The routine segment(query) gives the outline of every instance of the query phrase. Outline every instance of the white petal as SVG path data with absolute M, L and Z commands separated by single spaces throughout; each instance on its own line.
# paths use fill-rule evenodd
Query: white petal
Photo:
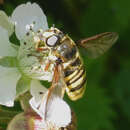
M 14 25 L 8 17 L 3 11 L 0 11 L 0 26 L 7 30 L 8 32 L 9 37 L 14 31 Z
M 43 120 L 44 120 L 48 123 L 50 122 L 52 124 L 57 127 L 66 127 L 71 121 L 71 112 L 70 108 L 66 102 L 62 99 L 58 97 L 54 96 L 53 99 L 53 101 L 49 102 L 49 104 L 47 110 L 47 114 L 46 111 L 46 105 L 47 97 L 48 93 L 46 93 L 37 103 L 34 96 L 30 101 L 30 104 L 34 111 L 38 113 L 36 114 L 39 114 Z M 45 117 L 45 112 L 46 114 L 46 120 Z
M 52 123 L 58 127 L 64 127 L 68 125 L 71 121 L 71 112 L 70 108 L 67 103 L 60 98 L 59 97 L 55 97 L 53 100 L 53 101 L 49 107 L 47 113 L 47 120 Z
M 55 126 L 60 127 L 64 127 L 68 125 L 71 121 L 71 112 L 70 108 L 67 104 L 61 97 L 60 91 L 59 93 L 58 91 L 61 90 L 62 91 L 60 87 L 57 91 L 57 89 L 56 87 L 51 94 L 50 98 L 49 99 L 47 103 L 48 92 L 47 90 L 45 94 L 45 92 L 43 89 L 44 94 L 41 96 L 40 97 L 39 91 L 35 90 L 35 95 L 34 92 L 32 92 L 31 92 L 33 96 L 34 97 L 30 100 L 30 104 L 31 106 L 34 110 L 35 111 L 41 116 L 43 120 L 45 120 L 48 124 L 49 122 Z M 41 85 L 41 89 L 39 85 L 39 89 L 41 92 L 43 88 Z M 34 91 L 34 89 L 32 90 Z M 45 114 L 46 112 L 46 116 Z
M 42 111 L 38 111 L 40 110 L 38 109 L 41 105 L 42 104 L 43 106 L 42 101 L 43 97 L 46 95 L 47 91 L 47 89 L 42 85 L 41 84 L 38 80 L 32 80 L 31 85 L 31 90 L 30 91 L 32 96 L 33 96 L 30 100 L 29 102 L 32 108 L 38 115 L 43 115 L 41 116 L 45 115 L 42 113 L 45 113 L 45 101 L 44 103 L 44 107 Z M 45 125 L 44 123 L 43 126 Z
M 35 3 L 31 4 L 29 1 L 27 4 L 23 4 L 17 7 L 14 11 L 12 15 L 12 20 L 16 22 L 16 34 L 19 39 L 22 39 L 28 31 L 30 25 L 32 26 L 34 31 L 38 31 L 38 29 L 43 29 L 44 32 L 47 28 L 48 30 L 48 26 L 47 22 L 46 17 L 41 8 Z
M 16 93 L 16 84 L 19 78 L 20 78 L 20 74 L 16 68 L 9 68 L 1 67 L 0 65 L 0 104 L 3 105 L 9 106 L 13 106 Z
M 35 106 L 36 107 L 40 105 L 41 101 L 41 100 L 43 96 L 47 91 L 47 88 L 44 87 L 40 82 L 41 81 L 36 80 L 32 80 L 31 83 L 31 90 L 30 91 L 32 96 L 34 97 L 32 102 Z
M 0 56 L 16 56 L 17 55 L 17 51 L 12 47 L 11 46 L 11 42 L 10 44 L 7 30 L 3 29 L 5 28 L 0 27 Z

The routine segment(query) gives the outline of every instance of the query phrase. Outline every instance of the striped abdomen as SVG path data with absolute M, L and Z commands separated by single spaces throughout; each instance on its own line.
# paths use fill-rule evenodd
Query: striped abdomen
M 84 93 L 85 89 L 86 77 L 85 68 L 84 70 L 83 64 L 81 58 L 79 54 L 79 52 L 75 44 L 70 37 L 66 36 L 65 35 L 62 40 L 60 45 L 58 49 L 57 49 L 61 59 L 62 59 L 62 63 L 64 68 L 64 77 L 66 85 L 66 91 L 68 95 L 71 100 L 76 100 L 82 97 Z
M 66 86 L 67 84 L 66 91 L 71 100 L 76 100 L 82 97 L 84 93 L 86 84 L 86 75 L 85 70 L 82 63 L 81 64 L 81 59 L 78 57 L 76 57 L 74 61 L 64 70 L 65 78 Z
M 83 64 L 81 58 L 79 54 L 79 52 L 74 42 L 67 36 L 65 36 L 62 41 L 60 47 L 59 45 L 58 51 L 60 55 L 63 62 L 64 70 L 64 77 L 66 85 L 66 91 L 68 95 L 71 100 L 76 100 L 82 97 L 84 93 L 85 89 L 86 77 L 85 68 L 84 70 Z

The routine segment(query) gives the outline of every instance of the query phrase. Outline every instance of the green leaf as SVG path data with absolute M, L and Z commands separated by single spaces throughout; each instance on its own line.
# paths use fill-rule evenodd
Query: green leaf
M 5 57 L 1 57 L 0 60 L 0 65 L 4 67 L 16 67 L 17 65 L 17 58 L 16 57 L 6 56 Z
M 18 97 L 28 91 L 30 88 L 31 79 L 25 76 L 22 76 L 17 83 L 16 90 L 16 97 Z

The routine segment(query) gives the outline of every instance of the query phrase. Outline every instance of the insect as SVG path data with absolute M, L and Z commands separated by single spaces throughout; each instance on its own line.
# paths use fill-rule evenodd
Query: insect
M 35 48 L 38 52 L 42 53 L 46 53 L 48 50 L 50 59 L 48 59 L 48 63 L 47 63 L 44 71 L 47 71 L 51 64 L 55 65 L 54 66 L 54 73 L 53 78 L 52 85 L 50 89 L 50 93 L 51 93 L 51 89 L 55 87 L 59 80 L 63 80 L 66 92 L 71 100 L 75 100 L 80 99 L 83 95 L 85 91 L 86 83 L 86 74 L 82 58 L 81 57 L 78 50 L 78 46 L 82 47 L 86 49 L 86 55 L 91 58 L 95 58 L 99 56 L 105 52 L 116 42 L 118 38 L 118 34 L 114 32 L 110 32 L 102 33 L 98 35 L 88 38 L 79 41 L 75 43 L 68 35 L 66 35 L 58 29 L 54 27 L 51 27 L 51 28 L 47 30 L 44 32 L 40 33 L 39 38 L 39 40 L 37 40 Z M 60 73 L 63 73 L 61 77 Z

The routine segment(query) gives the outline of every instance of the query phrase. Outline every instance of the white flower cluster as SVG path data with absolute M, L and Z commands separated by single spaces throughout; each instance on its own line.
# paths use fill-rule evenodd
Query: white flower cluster
M 10 107 L 14 105 L 14 100 L 20 95 L 30 90 L 31 95 L 32 93 L 32 98 L 30 101 L 30 103 L 32 107 L 43 119 L 44 121 L 45 110 L 47 99 L 48 90 L 41 85 L 39 80 L 46 80 L 51 81 L 53 76 L 53 69 L 46 71 L 48 72 L 43 72 L 45 65 L 41 65 L 36 57 L 28 57 L 28 56 L 32 50 L 33 52 L 34 42 L 39 39 L 36 38 L 38 37 L 34 37 L 37 31 L 41 29 L 42 29 L 43 32 L 48 29 L 48 26 L 45 14 L 43 12 L 39 6 L 35 3 L 31 4 L 29 1 L 29 3 L 20 5 L 13 11 L 12 16 L 8 17 L 3 11 L 0 11 L 0 104 L 3 105 Z M 53 123 L 59 127 L 63 127 L 67 125 L 71 122 L 71 111 L 69 107 L 65 101 L 59 96 L 54 93 L 49 103 L 49 107 L 47 108 L 46 119 L 49 122 Z M 15 33 L 17 37 L 20 42 L 19 46 L 10 42 L 9 37 Z M 43 57 L 45 61 L 46 62 L 47 57 Z M 29 31 L 33 29 L 33 34 Z

